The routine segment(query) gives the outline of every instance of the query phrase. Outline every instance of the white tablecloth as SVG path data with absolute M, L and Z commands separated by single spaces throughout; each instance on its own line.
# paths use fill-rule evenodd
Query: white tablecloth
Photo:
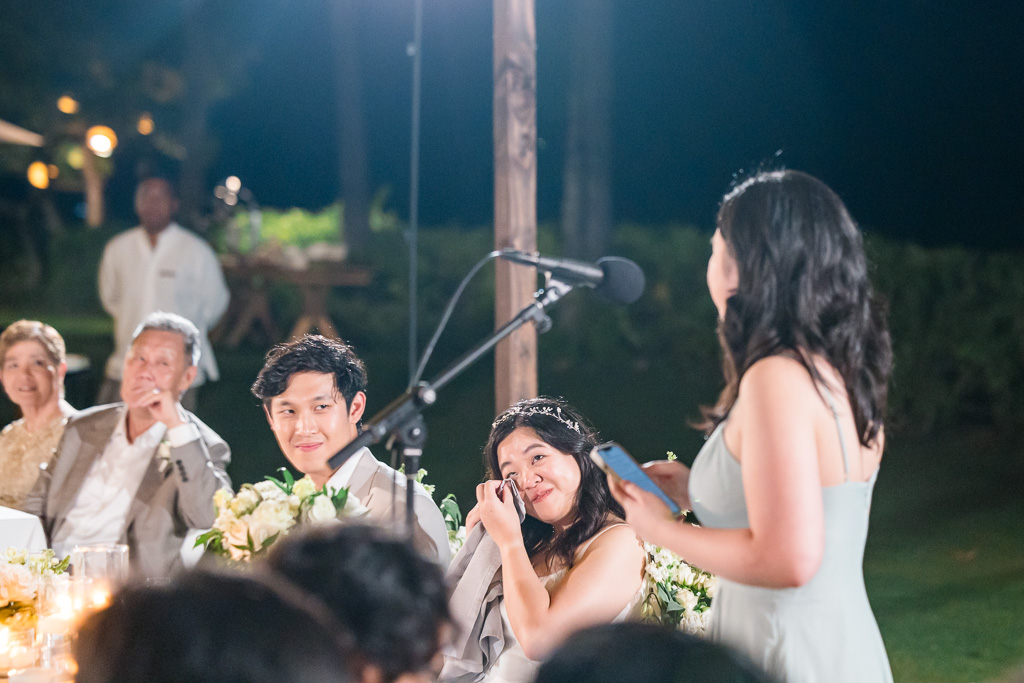
M 13 546 L 18 549 L 26 549 L 32 551 L 43 550 L 47 548 L 47 541 L 39 517 L 9 508 L 0 507 L 0 552 L 5 551 L 7 547 Z

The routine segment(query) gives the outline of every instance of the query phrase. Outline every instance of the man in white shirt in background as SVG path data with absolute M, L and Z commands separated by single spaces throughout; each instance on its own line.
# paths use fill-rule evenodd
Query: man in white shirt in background
M 325 486 L 332 492 L 346 487 L 368 510 L 367 519 L 383 526 L 398 526 L 392 530 L 400 534 L 405 530 L 406 477 L 375 458 L 368 448 L 360 449 L 336 469 L 328 461 L 359 434 L 366 401 L 367 376 L 363 363 L 346 343 L 316 335 L 307 335 L 302 338 L 276 346 L 268 353 L 265 364 L 252 387 L 252 393 L 261 400 L 270 426 L 284 455 L 296 470 L 310 476 L 318 488 Z M 447 529 L 439 508 L 422 485 L 415 482 L 413 496 L 413 546 L 424 556 L 447 568 L 450 558 Z
M 25 502 L 25 510 L 40 517 L 52 548 L 62 557 L 78 545 L 127 543 L 133 574 L 144 577 L 164 577 L 182 566 L 181 547 L 189 530 L 211 527 L 215 519 L 213 496 L 218 488 L 231 488 L 225 469 L 230 459 L 229 447 L 216 433 L 181 406 L 180 399 L 198 373 L 200 336 L 196 327 L 180 316 L 157 311 L 146 318 L 135 333 L 125 357 L 121 387 L 122 403 L 104 405 L 81 411 L 67 424 L 56 458 L 42 474 Z
M 173 186 L 165 178 L 151 177 L 141 182 L 136 190 L 135 209 L 141 224 L 112 238 L 105 247 L 99 270 L 99 293 L 104 309 L 115 319 L 114 352 L 106 364 L 104 381 L 96 400 L 97 405 L 119 401 L 122 366 L 133 332 L 146 315 L 158 310 L 176 313 L 191 321 L 200 331 L 202 361 L 196 379 L 181 403 L 189 410 L 195 410 L 195 389 L 207 380 L 216 381 L 219 375 L 208 333 L 224 313 L 229 301 L 229 293 L 217 257 L 206 241 L 172 221 L 179 205 Z

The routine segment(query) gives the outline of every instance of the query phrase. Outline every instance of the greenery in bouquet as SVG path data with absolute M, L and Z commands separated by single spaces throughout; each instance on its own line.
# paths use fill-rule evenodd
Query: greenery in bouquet
M 712 602 L 717 586 L 716 577 L 687 563 L 679 556 L 663 548 L 645 543 L 644 547 L 647 554 L 644 582 L 644 600 L 641 606 L 641 615 L 644 620 L 661 624 L 697 635 L 703 635 L 707 627 Z
M 355 496 L 350 495 L 347 488 L 329 489 L 325 486 L 318 489 L 310 477 L 306 476 L 296 481 L 290 472 L 281 467 L 282 479 L 269 476 L 264 481 L 253 484 L 243 484 L 236 495 L 225 489 L 218 490 L 214 497 L 217 517 L 211 530 L 199 536 L 195 546 L 204 546 L 207 552 L 236 561 L 249 561 L 254 557 L 264 554 L 273 543 L 299 523 L 324 523 L 346 517 L 363 515 L 366 510 Z
M 466 530 L 462 523 L 463 519 L 461 512 L 454 494 L 449 494 L 440 502 L 439 507 L 446 525 L 451 556 L 454 557 L 464 544 L 466 537 Z M 420 469 L 416 476 L 416 481 L 422 485 L 428 494 L 433 497 L 436 491 L 436 485 L 424 483 L 424 479 L 428 472 L 424 469 Z M 404 473 L 404 464 L 399 469 L 399 473 Z
M 645 599 L 641 605 L 641 615 L 644 620 L 654 622 L 700 636 L 705 633 L 710 615 L 711 603 L 717 587 L 717 577 L 689 564 L 675 553 L 655 545 L 644 543 L 647 558 L 645 567 L 644 590 Z M 667 460 L 673 461 L 678 458 L 674 452 L 667 451 Z M 692 513 L 686 510 L 684 523 L 692 522 Z
M 466 529 L 463 523 L 463 518 L 461 512 L 454 494 L 448 494 L 442 501 L 439 506 L 446 525 L 451 556 L 453 557 L 457 554 L 464 544 L 466 539 Z
M 10 547 L 0 557 L 0 625 L 15 631 L 32 627 L 37 619 L 37 611 L 38 599 L 47 579 L 62 574 L 67 570 L 70 560 L 69 555 L 59 560 L 52 549 L 34 553 Z

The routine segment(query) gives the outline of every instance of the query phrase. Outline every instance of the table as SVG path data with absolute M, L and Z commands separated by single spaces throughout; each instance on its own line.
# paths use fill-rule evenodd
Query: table
M 9 546 L 18 549 L 26 549 L 30 551 L 41 551 L 48 547 L 47 540 L 40 519 L 34 515 L 29 514 L 10 508 L 0 506 L 0 552 L 5 551 Z
M 270 311 L 268 295 L 271 285 L 282 282 L 296 286 L 300 289 L 302 297 L 302 310 L 288 338 L 296 338 L 315 329 L 325 336 L 339 338 L 338 332 L 330 318 L 327 305 L 330 290 L 335 287 L 366 287 L 372 279 L 372 272 L 368 267 L 349 264 L 345 262 L 314 262 L 306 269 L 294 269 L 261 260 L 254 261 L 234 255 L 222 257 L 222 267 L 232 292 L 232 303 L 224 320 L 211 336 L 215 342 L 221 342 L 229 348 L 235 348 L 259 325 L 271 343 L 278 341 L 280 337 Z

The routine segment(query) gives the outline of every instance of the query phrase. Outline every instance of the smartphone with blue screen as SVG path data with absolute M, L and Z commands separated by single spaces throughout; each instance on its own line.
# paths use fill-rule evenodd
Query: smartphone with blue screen
M 658 496 L 670 509 L 674 515 L 678 515 L 681 511 L 679 507 L 644 471 L 638 462 L 634 459 L 619 445 L 613 442 L 609 442 L 595 447 L 591 452 L 590 456 L 597 466 L 609 476 L 615 476 L 632 482 L 645 490 Z

